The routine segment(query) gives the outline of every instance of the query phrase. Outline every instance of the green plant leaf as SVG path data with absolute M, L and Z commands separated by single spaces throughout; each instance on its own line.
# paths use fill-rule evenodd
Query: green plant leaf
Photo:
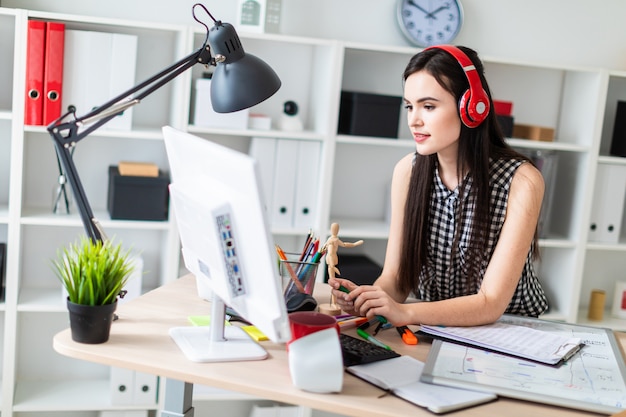
M 57 257 L 52 263 L 55 274 L 67 291 L 70 301 L 78 304 L 89 305 L 101 305 L 114 303 L 129 279 L 134 269 L 129 250 L 123 250 L 121 244 L 116 244 L 111 241 L 92 241 L 84 235 L 78 241 L 58 250 Z

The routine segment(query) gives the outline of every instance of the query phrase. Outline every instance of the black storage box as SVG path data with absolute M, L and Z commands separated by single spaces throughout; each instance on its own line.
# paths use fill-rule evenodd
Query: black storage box
M 358 285 L 371 285 L 379 277 L 382 272 L 382 267 L 366 255 L 351 255 L 339 254 L 337 267 L 340 271 L 337 277 L 348 279 Z M 326 269 L 325 278 L 326 283 L 328 280 L 328 272 Z
M 109 166 L 109 178 L 107 206 L 111 219 L 132 220 L 158 220 L 162 221 L 168 219 L 169 192 L 168 188 L 169 182 L 169 176 L 159 170 L 159 177 L 132 176 L 120 174 L 117 166 Z
M 513 133 L 514 119 L 512 116 L 502 115 L 496 115 L 497 121 L 502 132 L 505 138 L 513 138 Z
M 613 134 L 609 153 L 613 156 L 626 157 L 626 101 L 618 101 L 617 103 Z
M 343 134 L 380 137 L 397 138 L 402 98 L 397 96 L 390 96 L 366 93 L 342 91 L 341 96 L 339 119 L 338 133 Z

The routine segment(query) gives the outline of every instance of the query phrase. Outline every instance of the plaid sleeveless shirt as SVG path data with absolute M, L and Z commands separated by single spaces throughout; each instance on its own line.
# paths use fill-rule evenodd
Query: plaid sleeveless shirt
M 429 222 L 430 229 L 429 244 L 429 267 L 422 274 L 418 297 L 423 300 L 432 301 L 447 299 L 466 295 L 467 280 L 466 273 L 466 258 L 472 224 L 472 214 L 475 204 L 475 197 L 471 195 L 472 177 L 468 176 L 464 179 L 466 190 L 463 216 L 458 216 L 457 211 L 461 209 L 459 202 L 459 187 L 451 191 L 444 185 L 436 168 L 431 198 Z M 506 212 L 510 187 L 514 173 L 524 161 L 512 160 L 491 160 L 490 174 L 491 207 L 492 217 L 487 242 L 484 252 L 487 260 L 491 258 L 500 235 Z M 533 267 L 531 246 L 517 288 L 505 313 L 536 317 L 547 310 L 548 306 L 546 297 Z M 460 228 L 459 244 L 456 251 L 452 250 L 456 227 Z M 474 292 L 478 292 L 488 261 L 485 261 L 480 270 L 480 277 Z M 457 224 L 456 218 L 462 218 L 461 223 Z

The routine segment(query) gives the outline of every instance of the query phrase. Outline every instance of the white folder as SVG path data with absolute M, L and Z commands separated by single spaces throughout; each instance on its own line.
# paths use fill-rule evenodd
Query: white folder
M 115 97 L 132 88 L 135 84 L 136 61 L 137 51 L 137 36 L 124 34 L 113 34 L 111 41 L 111 53 L 110 58 L 111 64 L 110 69 L 109 98 Z M 132 107 L 125 110 L 123 114 L 112 119 L 105 125 L 107 128 L 121 130 L 131 130 L 132 126 Z
M 298 145 L 298 159 L 297 174 L 295 190 L 294 227 L 299 228 L 310 228 L 314 225 L 317 203 L 320 166 L 321 142 L 317 141 L 301 141 Z
M 591 227 L 588 240 L 606 243 L 618 243 L 619 239 L 622 221 L 624 205 L 624 201 L 626 196 L 626 166 L 622 165 L 606 164 L 599 164 L 596 173 L 596 184 L 594 188 L 594 196 L 591 217 Z
M 294 201 L 296 181 L 298 146 L 298 141 L 283 139 L 277 139 L 277 146 L 272 205 L 272 214 L 270 218 L 273 227 L 293 227 L 294 213 Z
M 111 367 L 110 370 L 110 385 L 111 405 L 128 405 L 133 404 L 134 377 L 135 371 L 123 368 Z
M 133 404 L 138 405 L 146 405 L 154 406 L 157 402 L 158 377 L 155 375 L 139 372 L 136 371 L 134 379 L 133 400 Z
M 258 165 L 262 189 L 261 191 L 264 204 L 268 213 L 272 213 L 271 205 L 273 198 L 273 193 L 275 169 L 276 156 L 277 140 L 273 138 L 269 138 L 253 137 L 250 146 L 249 155 L 255 159 Z
M 94 108 L 98 107 L 131 88 L 135 83 L 136 58 L 137 50 L 137 37 L 133 35 L 117 34 L 101 32 L 74 30 L 69 29 L 65 32 L 62 110 L 66 110 L 70 104 L 75 106 L 79 117 L 87 114 Z M 132 121 L 132 112 L 129 108 L 123 115 L 112 119 L 101 128 L 130 130 Z

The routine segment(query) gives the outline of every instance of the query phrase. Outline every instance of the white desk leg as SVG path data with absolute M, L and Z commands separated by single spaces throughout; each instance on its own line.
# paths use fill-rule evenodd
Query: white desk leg
M 193 384 L 172 379 L 166 378 L 165 381 L 165 399 L 162 412 L 161 410 L 161 417 L 194 417 L 194 408 L 192 407 L 193 391 Z

